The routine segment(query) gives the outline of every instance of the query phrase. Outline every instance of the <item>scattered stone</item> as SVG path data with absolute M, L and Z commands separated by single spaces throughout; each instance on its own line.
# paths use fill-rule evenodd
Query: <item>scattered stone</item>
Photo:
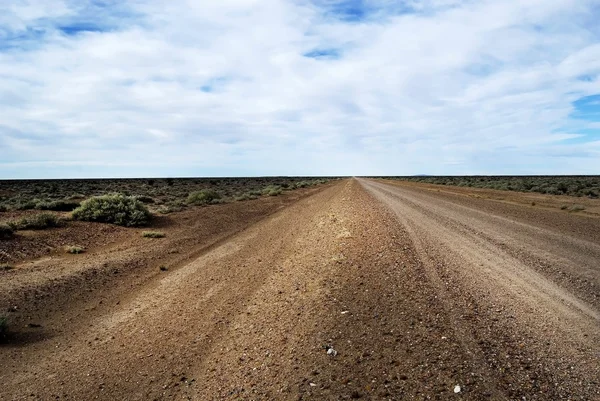
M 456 385 L 454 388 L 454 393 L 458 394 L 458 393 L 462 392 L 460 391 L 462 390 L 460 385 Z
M 329 356 L 333 357 L 337 356 L 338 353 L 332 346 L 328 345 L 326 347 L 325 345 L 326 352 Z

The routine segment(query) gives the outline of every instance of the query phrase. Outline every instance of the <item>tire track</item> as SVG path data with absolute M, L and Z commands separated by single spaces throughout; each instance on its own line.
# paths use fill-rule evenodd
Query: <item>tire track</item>
M 574 270 L 579 262 L 585 262 L 582 274 L 597 282 L 598 276 L 594 256 L 598 248 L 596 244 L 569 238 L 555 247 L 560 251 L 576 245 L 574 250 L 552 260 L 554 253 L 545 253 L 558 239 L 557 234 L 489 214 L 422 194 L 418 190 L 361 180 L 363 187 L 395 213 L 399 222 L 409 233 L 429 278 L 434 284 L 452 319 L 455 330 L 462 340 L 463 347 L 472 355 L 473 363 L 484 373 L 489 383 L 495 387 L 497 395 L 502 392 L 494 378 L 495 355 L 503 352 L 502 340 L 486 337 L 484 316 L 465 322 L 467 304 L 462 299 L 468 293 L 489 315 L 500 326 L 505 328 L 509 338 L 529 339 L 518 344 L 529 343 L 541 361 L 545 357 L 539 352 L 548 352 L 557 360 L 577 361 L 578 367 L 576 377 L 586 377 L 579 383 L 589 387 L 598 387 L 593 374 L 598 374 L 600 359 L 600 315 L 597 308 L 584 302 L 580 297 L 566 290 L 531 267 L 541 258 L 551 266 L 568 261 L 567 269 Z M 527 251 L 516 244 L 524 236 Z M 509 229 L 511 225 L 526 227 L 526 231 Z M 576 256 L 581 247 L 588 253 L 582 257 Z M 556 370 L 562 369 L 553 361 Z M 534 233 L 540 234 L 534 242 Z M 482 348 L 492 346 L 494 351 Z M 551 341 L 543 340 L 550 335 Z M 592 292 L 587 298 L 594 298 Z
M 580 299 L 574 294 L 560 287 L 539 272 L 535 271 L 541 260 L 547 265 L 557 265 L 574 270 L 578 268 L 583 271 L 581 274 L 592 279 L 599 277 L 597 263 L 600 258 L 600 246 L 567 238 L 561 238 L 567 245 L 575 248 L 566 253 L 564 244 L 556 244 L 559 235 L 546 230 L 531 228 L 541 233 L 535 242 L 530 232 L 526 233 L 525 238 L 512 227 L 496 224 L 508 222 L 520 226 L 530 226 L 508 220 L 500 216 L 486 215 L 494 222 L 484 221 L 485 214 L 476 210 L 453 204 L 441 207 L 433 202 L 429 197 L 424 197 L 426 202 L 420 202 L 413 194 L 401 193 L 381 184 L 376 184 L 377 190 L 405 205 L 421 215 L 411 221 L 420 221 L 421 217 L 425 218 L 431 228 L 435 224 L 438 237 L 446 245 L 449 252 L 458 253 L 463 256 L 468 255 L 473 262 L 483 267 L 491 274 L 501 276 L 502 280 L 513 284 L 512 286 L 528 289 L 532 287 L 537 289 L 536 295 L 543 301 L 554 305 L 554 309 L 561 310 L 567 320 L 571 320 L 574 310 L 600 322 L 600 312 Z M 459 246 L 460 252 L 453 251 L 454 246 L 447 246 L 461 236 L 468 246 Z M 545 250 L 546 243 L 560 251 L 550 253 Z M 490 263 L 484 255 L 493 256 L 494 263 Z M 457 208 L 463 208 L 464 214 L 456 213 Z M 585 247 L 585 252 L 580 248 Z

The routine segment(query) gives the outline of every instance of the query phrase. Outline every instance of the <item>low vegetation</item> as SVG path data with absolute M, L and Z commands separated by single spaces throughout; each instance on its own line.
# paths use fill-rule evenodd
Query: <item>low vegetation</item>
M 142 237 L 147 238 L 163 238 L 167 235 L 166 234 L 162 232 L 152 231 L 143 231 L 142 233 Z
M 93 197 L 82 202 L 81 206 L 73 211 L 73 218 L 77 220 L 109 223 L 129 227 L 146 225 L 152 216 L 146 206 L 134 196 L 128 196 L 121 194 L 110 194 L 101 196 Z
M 7 224 L 14 230 L 40 230 L 50 228 L 64 226 L 65 221 L 55 214 L 46 212 L 36 214 L 20 218 L 20 219 L 8 222 Z
M 69 200 L 59 200 L 55 201 L 43 201 L 36 203 L 35 209 L 43 210 L 60 211 L 72 211 L 80 206 L 80 202 Z
M 276 196 L 282 193 L 284 189 L 280 186 L 276 185 L 268 185 L 270 186 L 265 187 L 262 192 L 263 195 L 272 196 Z
M 0 264 L 0 271 L 5 271 L 12 270 L 14 267 L 12 265 L 8 264 Z
M 40 209 L 55 211 L 72 211 L 79 207 L 79 203 L 86 199 L 116 193 L 137 197 L 140 202 L 145 204 L 158 213 L 169 213 L 181 210 L 196 203 L 187 203 L 189 195 L 204 190 L 211 190 L 217 192 L 221 198 L 214 202 L 219 203 L 240 200 L 247 200 L 262 196 L 262 192 L 266 187 L 273 186 L 281 187 L 283 191 L 309 187 L 322 184 L 332 179 L 321 177 L 255 177 L 253 178 L 174 178 L 120 179 L 28 180 L 20 180 L 0 181 L 0 213 L 8 211 Z
M 258 194 L 257 194 L 253 192 L 246 192 L 240 195 L 236 195 L 234 198 L 235 201 L 244 201 L 256 199 L 260 197 L 261 193 L 259 191 Z
M 383 178 L 443 185 L 450 185 L 464 187 L 474 187 L 501 190 L 538 193 L 556 195 L 565 195 L 581 197 L 596 198 L 600 197 L 600 176 L 415 176 L 413 177 L 377 177 Z
M 85 248 L 80 246 L 74 245 L 70 246 L 65 247 L 66 252 L 70 254 L 80 254 L 84 252 L 85 252 Z
M 202 190 L 193 192 L 188 195 L 187 202 L 188 204 L 197 205 L 205 205 L 217 203 L 223 198 L 217 191 L 210 189 L 204 189 Z

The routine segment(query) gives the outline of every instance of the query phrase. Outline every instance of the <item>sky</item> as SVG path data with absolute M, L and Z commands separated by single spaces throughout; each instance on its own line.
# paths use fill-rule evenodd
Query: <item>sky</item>
M 600 0 L 137 0 L 8 0 L 0 2 L 0 179 L 31 178 L 308 175 L 343 175 L 600 174 Z

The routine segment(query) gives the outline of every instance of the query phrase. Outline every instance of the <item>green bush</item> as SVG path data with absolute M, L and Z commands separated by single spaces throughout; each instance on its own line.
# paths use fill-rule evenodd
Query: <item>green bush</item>
M 81 205 L 79 202 L 66 200 L 60 200 L 56 201 L 52 201 L 48 202 L 46 201 L 38 202 L 35 208 L 41 210 L 64 211 L 72 211 Z
M 35 209 L 37 204 L 38 200 L 30 200 L 26 201 L 20 200 L 15 204 L 14 208 L 17 210 L 28 210 Z
M 151 218 L 151 214 L 143 203 L 134 197 L 121 194 L 113 194 L 94 197 L 82 202 L 81 206 L 73 211 L 73 218 L 78 220 L 87 221 L 110 223 L 122 226 L 141 226 L 147 224 Z
M 294 184 L 295 188 L 305 188 L 311 185 L 311 183 L 307 181 L 301 181 Z
M 165 233 L 161 232 L 149 231 L 145 231 L 141 233 L 144 238 L 163 238 L 166 236 Z
M 155 201 L 152 197 L 144 195 L 139 195 L 135 197 L 140 201 L 146 204 L 151 204 L 155 203 Z
M 202 190 L 193 192 L 188 195 L 187 202 L 194 205 L 205 205 L 213 203 L 217 203 L 221 198 L 221 195 L 217 192 L 213 190 L 209 189 L 204 189 Z
M 9 239 L 13 237 L 14 231 L 13 227 L 7 224 L 0 224 L 0 239 Z
M 257 199 L 258 197 L 257 195 L 250 192 L 246 192 L 242 194 L 235 196 L 234 200 L 235 199 L 237 201 L 243 201 Z
M 280 186 L 274 185 L 270 185 L 266 187 L 265 187 L 262 192 L 263 195 L 272 196 L 276 196 L 282 193 L 282 189 Z
M 19 220 L 7 223 L 15 230 L 37 230 L 55 227 L 58 227 L 64 224 L 64 221 L 60 217 L 56 215 L 51 213 L 44 212 L 35 215 L 24 217 Z

